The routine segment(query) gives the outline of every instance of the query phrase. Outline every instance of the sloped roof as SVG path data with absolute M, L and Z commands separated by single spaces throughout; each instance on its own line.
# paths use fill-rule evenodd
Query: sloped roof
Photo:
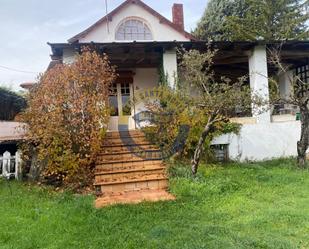
M 70 43 L 78 42 L 79 39 L 84 37 L 93 30 L 99 25 L 103 23 L 104 21 L 109 20 L 116 14 L 130 4 L 135 4 L 141 7 L 160 20 L 160 22 L 165 24 L 169 26 L 185 36 L 187 38 L 191 40 L 198 40 L 194 36 L 176 25 L 153 9 L 140 0 L 127 0 L 124 2 L 112 11 L 107 15 L 102 18 L 94 24 L 85 30 L 73 37 L 68 40 L 69 44 Z
M 17 141 L 21 140 L 25 138 L 26 131 L 24 129 L 24 123 L 16 122 L 12 122 L 0 121 L 0 144 L 1 142 L 10 141 Z

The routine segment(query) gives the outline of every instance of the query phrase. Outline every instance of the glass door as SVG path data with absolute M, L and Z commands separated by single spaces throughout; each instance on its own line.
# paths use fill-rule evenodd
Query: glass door
M 111 111 L 111 117 L 109 126 L 109 130 L 113 130 L 128 129 L 132 128 L 133 124 L 132 112 L 133 112 L 132 108 L 133 92 L 133 85 L 129 83 L 114 83 L 111 88 L 109 99 Z
M 119 116 L 119 106 L 118 97 L 117 84 L 114 84 L 111 86 L 109 99 L 110 107 L 110 114 L 112 117 L 116 117 Z
M 127 83 L 122 83 L 118 85 L 120 85 L 121 99 L 121 106 L 120 104 L 121 109 L 119 110 L 120 112 L 120 116 L 131 116 L 132 112 L 132 107 L 131 88 L 131 84 Z

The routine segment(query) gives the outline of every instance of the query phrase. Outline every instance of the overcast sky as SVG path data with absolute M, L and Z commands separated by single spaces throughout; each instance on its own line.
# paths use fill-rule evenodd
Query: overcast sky
M 0 85 L 10 87 L 17 90 L 20 83 L 35 80 L 37 73 L 45 70 L 50 60 L 49 56 L 51 52 L 47 42 L 65 42 L 73 36 L 86 28 L 105 15 L 105 0 L 0 0 Z M 167 18 L 171 19 L 171 9 L 174 2 L 184 3 L 185 23 L 187 31 L 193 29 L 201 16 L 208 0 L 144 0 L 145 3 L 149 5 Z M 108 7 L 110 11 L 125 0 L 108 0 Z M 17 69 L 25 72 L 19 72 L 6 69 L 5 68 Z

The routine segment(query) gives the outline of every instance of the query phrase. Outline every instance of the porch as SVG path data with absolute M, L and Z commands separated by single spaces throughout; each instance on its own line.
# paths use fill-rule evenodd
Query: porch
M 177 58 L 177 48 L 196 49 L 203 52 L 209 48 L 205 41 L 187 42 L 173 42 L 130 42 L 96 43 L 50 44 L 53 52 L 51 65 L 61 62 L 68 63 L 73 62 L 77 53 L 85 46 L 91 47 L 100 53 L 107 53 L 112 65 L 116 65 L 119 76 L 113 87 L 113 93 L 110 98 L 113 111 L 109 126 L 111 131 L 122 130 L 134 130 L 139 128 L 134 119 L 135 115 L 145 110 L 144 104 L 141 102 L 129 107 L 129 102 L 140 92 L 146 91 L 159 85 L 161 73 L 166 74 L 171 87 L 175 87 L 177 75 L 177 66 L 179 62 Z M 217 77 L 226 76 L 233 81 L 242 76 L 248 76 L 247 82 L 254 93 L 262 95 L 265 100 L 269 100 L 269 78 L 273 77 L 280 81 L 280 94 L 287 97 L 291 92 L 291 87 L 288 76 L 298 71 L 302 77 L 308 77 L 309 42 L 301 41 L 289 41 L 282 44 L 276 42 L 272 43 L 258 42 L 212 42 L 210 46 L 218 51 L 214 59 L 214 67 Z M 235 117 L 232 121 L 244 124 L 265 124 L 275 122 L 292 122 L 297 120 L 297 107 L 289 105 L 279 105 L 270 107 L 265 106 L 267 110 L 261 114 L 260 109 L 265 107 L 252 107 L 251 113 L 245 113 L 240 109 L 235 111 Z M 267 50 L 275 47 L 280 47 L 282 63 L 291 67 L 289 72 L 280 72 L 268 62 Z

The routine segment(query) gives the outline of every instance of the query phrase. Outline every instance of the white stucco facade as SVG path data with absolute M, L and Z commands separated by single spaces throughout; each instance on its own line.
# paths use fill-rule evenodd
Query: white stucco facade
M 267 103 L 269 100 L 269 92 L 268 71 L 266 50 L 266 46 L 256 46 L 253 50 L 249 57 L 249 69 L 250 83 L 250 87 L 252 91 L 253 99 L 256 95 L 256 97 L 260 98 L 266 103 L 262 106 L 252 105 L 252 116 L 257 118 L 257 123 L 269 123 L 271 114 L 270 113 L 270 109 Z
M 231 160 L 247 161 L 245 160 L 254 161 L 265 160 L 284 157 L 297 156 L 297 142 L 300 138 L 300 130 L 301 128 L 300 121 L 289 121 L 285 122 L 262 123 L 258 124 L 245 124 L 243 125 L 239 134 L 228 134 L 218 137 L 213 140 L 212 144 L 228 144 L 229 156 Z
M 155 41 L 190 41 L 185 36 L 165 23 L 160 22 L 158 18 L 138 5 L 134 4 L 130 4 L 125 8 L 120 11 L 113 16 L 111 21 L 107 22 L 107 20 L 103 22 L 85 36 L 78 41 L 81 43 L 96 42 L 100 43 L 111 42 L 116 42 L 115 35 L 116 31 L 120 24 L 125 20 L 129 18 L 136 18 L 144 21 L 150 29 L 152 33 L 153 39 Z
M 145 91 L 150 90 L 158 86 L 159 82 L 159 78 L 158 69 L 156 68 L 137 68 L 135 72 L 133 87 L 134 85 L 134 95 L 137 99 L 135 107 L 135 114 L 146 110 L 144 103 L 140 100 L 138 96 L 142 93 L 144 96 Z
M 176 83 L 178 75 L 177 68 L 177 55 L 176 50 L 167 50 L 169 51 L 165 51 L 163 55 L 163 67 L 165 75 L 167 79 L 168 83 L 173 89 L 176 87 Z

